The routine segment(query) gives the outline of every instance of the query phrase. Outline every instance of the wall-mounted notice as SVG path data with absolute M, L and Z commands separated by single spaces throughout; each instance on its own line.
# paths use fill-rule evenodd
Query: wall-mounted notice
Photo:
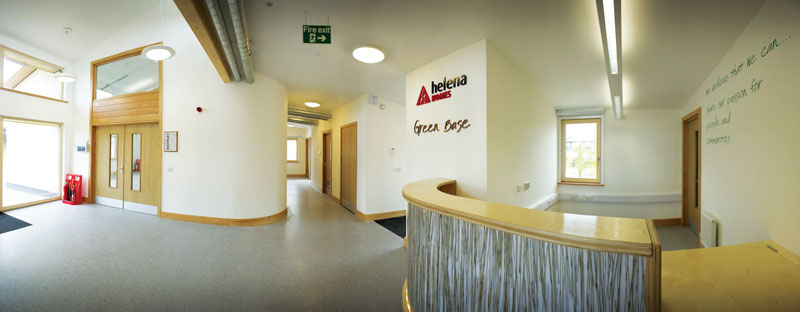
M 732 135 L 735 107 L 741 105 L 747 105 L 747 98 L 757 93 L 769 84 L 757 77 L 746 75 L 747 70 L 759 65 L 767 58 L 776 53 L 780 53 L 781 48 L 792 37 L 788 35 L 782 38 L 769 38 L 764 40 L 762 44 L 754 48 L 753 53 L 743 56 L 737 61 L 732 64 L 726 72 L 719 74 L 705 90 L 705 95 L 712 98 L 703 108 L 705 129 L 704 130 L 704 143 L 708 145 L 729 144 L 733 141 Z M 725 93 L 716 94 L 720 90 Z
M 176 131 L 165 131 L 164 134 L 164 151 L 167 152 L 177 152 L 178 150 L 178 132 Z

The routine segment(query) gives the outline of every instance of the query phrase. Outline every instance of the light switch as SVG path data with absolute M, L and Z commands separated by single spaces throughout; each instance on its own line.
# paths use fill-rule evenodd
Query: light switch
M 530 189 L 531 185 L 531 183 L 529 182 L 525 182 L 523 183 L 524 189 L 525 190 L 526 190 Z

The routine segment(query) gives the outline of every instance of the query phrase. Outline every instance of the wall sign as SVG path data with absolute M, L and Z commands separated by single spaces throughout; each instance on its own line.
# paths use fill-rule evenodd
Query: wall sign
M 176 131 L 165 131 L 164 134 L 164 151 L 167 152 L 177 152 L 178 150 L 178 132 Z
M 303 43 L 310 44 L 331 44 L 331 26 L 327 25 L 303 25 Z
M 442 99 L 451 98 L 451 89 L 467 84 L 467 75 L 460 75 L 462 76 L 449 79 L 447 77 L 443 77 L 442 81 L 438 83 L 431 81 L 431 91 L 432 97 L 430 97 L 424 85 L 423 85 L 416 105 L 418 106 Z
M 444 122 L 444 127 L 440 131 L 439 123 L 427 124 L 421 124 L 419 120 L 416 120 L 413 128 L 413 132 L 418 136 L 423 133 L 440 132 L 452 132 L 458 133 L 463 130 L 468 128 L 471 126 L 468 119 L 464 119 L 462 120 L 455 120 L 457 121 L 448 120 Z

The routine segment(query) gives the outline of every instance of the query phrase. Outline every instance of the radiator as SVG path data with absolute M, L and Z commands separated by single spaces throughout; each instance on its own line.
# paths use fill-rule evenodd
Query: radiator
M 701 211 L 701 225 L 700 236 L 702 244 L 706 247 L 717 247 L 717 228 L 719 222 L 717 218 L 711 214 L 705 211 Z

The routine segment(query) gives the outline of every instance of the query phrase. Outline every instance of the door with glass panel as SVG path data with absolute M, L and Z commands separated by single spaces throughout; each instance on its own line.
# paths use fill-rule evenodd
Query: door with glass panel
M 158 124 L 139 124 L 135 125 L 113 126 L 96 127 L 97 158 L 95 162 L 95 203 L 149 214 L 158 215 L 158 200 L 160 196 L 160 177 L 161 173 L 160 154 L 160 142 Z
M 123 177 L 124 161 L 123 149 L 125 137 L 125 126 L 105 126 L 96 128 L 95 138 L 96 158 L 93 163 L 95 167 L 94 171 L 97 176 L 93 178 L 95 185 L 95 203 L 118 208 L 123 208 L 123 199 L 124 181 Z

